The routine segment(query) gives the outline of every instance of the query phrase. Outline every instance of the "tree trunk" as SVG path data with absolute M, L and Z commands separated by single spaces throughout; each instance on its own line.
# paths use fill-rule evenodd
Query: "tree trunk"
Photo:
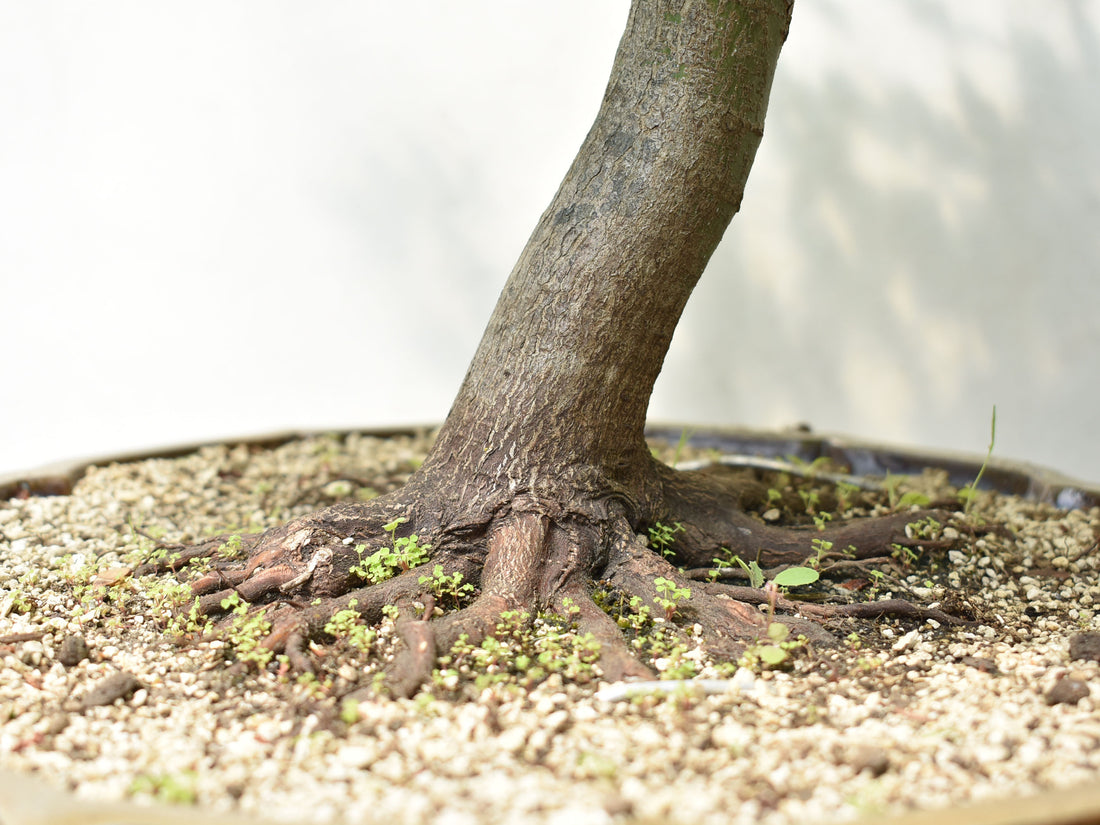
M 248 564 L 224 563 L 191 584 L 204 612 L 216 612 L 228 595 L 279 603 L 269 644 L 286 650 L 294 667 L 310 668 L 306 639 L 321 632 L 329 615 L 352 606 L 369 622 L 378 621 L 386 604 L 398 605 L 401 646 L 389 673 L 392 691 L 408 696 L 430 675 L 436 656 L 463 635 L 472 645 L 494 632 L 503 611 L 567 613 L 600 644 L 600 663 L 608 680 L 651 673 L 627 648 L 616 622 L 592 598 L 595 580 L 650 615 L 671 614 L 669 601 L 657 595 L 657 583 L 690 593 L 686 577 L 637 535 L 659 519 L 686 525 L 676 541 L 676 562 L 691 567 L 708 566 L 720 546 L 767 566 L 806 558 L 812 538 L 837 541 L 854 555 L 868 556 L 903 534 L 911 514 L 807 537 L 763 525 L 738 510 L 738 493 L 720 473 L 676 473 L 651 458 L 643 437 L 649 397 L 685 303 L 739 204 L 759 141 L 775 65 L 790 22 L 791 0 L 634 0 L 600 111 L 560 189 L 538 224 L 503 291 L 459 393 L 430 456 L 404 487 L 372 502 L 344 502 L 247 539 Z M 356 568 L 363 552 L 388 549 L 400 524 L 401 538 L 415 531 L 432 545 L 432 563 L 445 573 L 481 587 L 470 605 L 434 619 L 430 580 L 417 568 L 366 586 Z M 701 626 L 710 649 L 734 656 L 740 643 L 763 632 L 759 611 L 732 598 L 718 582 L 692 594 L 690 603 L 673 607 L 687 623 Z M 170 555 L 176 566 L 217 553 L 217 540 Z
M 762 2 L 634 0 L 598 116 L 553 201 L 543 215 L 504 288 L 470 368 L 425 469 L 455 479 L 467 492 L 501 490 L 559 503 L 615 493 L 637 508 L 655 474 L 642 434 L 649 398 L 684 305 L 741 201 L 745 184 L 760 139 L 775 65 L 789 26 L 792 0 Z

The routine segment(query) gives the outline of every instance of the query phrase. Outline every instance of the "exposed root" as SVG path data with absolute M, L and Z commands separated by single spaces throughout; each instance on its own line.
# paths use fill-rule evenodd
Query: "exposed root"
M 845 617 L 873 619 L 887 617 L 925 620 L 930 619 L 949 625 L 969 625 L 970 621 L 949 614 L 937 608 L 922 607 L 902 599 L 888 599 L 874 602 L 820 605 L 769 594 L 765 589 L 716 583 L 702 584 L 705 592 L 735 600 L 739 603 L 755 605 L 773 604 L 777 609 L 809 617 L 816 620 Z
M 578 588 L 562 597 L 554 607 L 558 615 L 573 615 L 579 632 L 591 635 L 600 644 L 600 666 L 604 680 L 617 681 L 627 679 L 654 679 L 654 672 L 639 660 L 628 648 L 618 624 L 594 602 L 587 591 Z
M 430 678 L 438 659 L 460 640 L 475 647 L 500 630 L 502 614 L 523 615 L 530 621 L 541 611 L 569 618 L 578 634 L 588 634 L 599 644 L 601 672 L 609 680 L 653 678 L 654 672 L 635 656 L 618 623 L 592 597 L 597 584 L 650 616 L 666 620 L 665 628 L 699 625 L 705 650 L 718 659 L 733 660 L 766 634 L 769 620 L 757 606 L 770 601 L 788 627 L 812 640 L 832 640 L 816 622 L 837 617 L 873 618 L 885 615 L 958 624 L 959 618 L 900 600 L 846 605 L 815 605 L 793 601 L 782 595 L 719 580 L 727 573 L 706 567 L 723 547 L 774 571 L 806 560 L 815 539 L 823 539 L 856 559 L 836 562 L 840 566 L 878 560 L 889 545 L 947 547 L 948 541 L 907 538 L 905 526 L 927 514 L 906 513 L 830 526 L 825 531 L 776 528 L 736 510 L 736 495 L 721 473 L 676 473 L 659 468 L 657 508 L 639 512 L 613 498 L 575 509 L 521 494 L 478 505 L 480 509 L 460 508 L 417 483 L 370 503 L 339 505 L 260 534 L 230 541 L 224 536 L 190 548 L 169 548 L 163 559 L 137 572 L 178 570 L 193 559 L 211 558 L 207 571 L 190 583 L 202 613 L 213 616 L 227 612 L 222 602 L 235 594 L 246 602 L 265 605 L 272 628 L 263 646 L 286 655 L 289 666 L 296 671 L 313 671 L 310 641 L 324 637 L 326 625 L 336 613 L 353 608 L 367 624 L 378 624 L 387 605 L 397 606 L 395 657 L 385 670 L 385 685 L 394 696 L 410 696 Z M 428 567 L 415 567 L 376 584 L 363 584 L 362 558 L 414 530 L 433 546 L 430 565 L 481 590 L 468 606 L 438 615 Z M 686 572 L 646 546 L 638 530 L 659 520 L 680 521 L 686 529 L 677 537 L 675 563 L 697 567 Z M 655 583 L 663 578 L 665 587 L 686 595 L 676 601 L 661 596 Z M 222 557 L 238 543 L 245 561 Z M 395 536 L 392 521 L 398 517 L 409 520 Z
M 643 540 L 628 533 L 620 533 L 604 576 L 606 584 L 614 590 L 638 597 L 651 614 L 659 616 L 666 612 L 666 606 L 659 601 L 654 585 L 656 579 L 663 578 L 673 582 L 677 587 L 692 590 L 692 595 L 683 605 L 676 608 L 685 622 L 701 624 L 707 651 L 721 657 L 735 657 L 743 651 L 745 644 L 765 632 L 767 623 L 761 614 L 745 603 L 701 592 L 668 561 L 647 548 Z
M 437 642 L 431 621 L 418 617 L 414 607 L 405 599 L 398 604 L 399 614 L 396 626 L 400 649 L 387 673 L 386 685 L 391 694 L 400 698 L 408 698 L 430 679 L 438 654 Z M 428 598 L 424 612 L 424 616 L 430 616 L 434 602 Z
M 312 659 L 309 654 L 308 647 L 309 637 L 299 629 L 289 631 L 282 645 L 282 651 L 286 654 L 290 668 L 298 673 L 310 673 L 314 671 Z M 274 650 L 277 637 L 273 633 L 264 644 Z
M 721 552 L 728 551 L 746 560 L 754 560 L 764 569 L 800 564 L 809 556 L 811 542 L 815 539 L 827 541 L 850 558 L 861 559 L 879 555 L 894 543 L 903 546 L 947 546 L 951 543 L 913 539 L 906 535 L 906 526 L 928 516 L 944 521 L 949 515 L 941 511 L 907 512 L 828 525 L 825 529 L 776 527 L 759 521 L 738 508 L 743 483 L 736 475 L 719 466 L 707 469 L 677 473 L 667 469 L 663 478 L 664 510 L 659 519 L 665 523 L 680 522 L 685 528 L 676 541 L 676 559 L 683 567 L 706 568 Z
M 747 581 L 750 577 L 749 573 L 740 567 L 706 567 L 684 570 L 684 577 L 696 581 L 717 582 Z M 823 577 L 847 571 L 854 571 L 865 573 L 875 564 L 889 564 L 893 559 L 889 556 L 878 556 L 859 560 L 841 559 L 821 565 L 817 568 Z M 771 568 L 762 568 L 760 572 L 767 581 L 792 565 L 782 565 Z M 921 545 L 923 549 L 927 549 L 927 545 Z M 953 542 L 947 546 L 954 546 Z
M 793 606 L 804 615 L 819 619 L 839 617 L 866 618 L 881 618 L 886 616 L 924 620 L 930 619 L 949 625 L 969 625 L 974 623 L 949 614 L 937 608 L 920 607 L 902 599 L 889 599 L 883 601 L 834 605 L 821 605 L 801 603 L 794 603 L 784 600 L 784 608 Z
M 434 665 L 435 651 L 448 649 L 463 636 L 468 644 L 476 645 L 494 633 L 504 611 L 523 611 L 529 615 L 542 609 L 573 617 L 579 632 L 590 634 L 600 645 L 600 665 L 605 678 L 616 680 L 624 678 L 652 678 L 652 671 L 632 656 L 616 623 L 593 602 L 589 590 L 596 553 L 596 530 L 576 524 L 559 525 L 537 512 L 519 512 L 495 524 L 489 535 L 487 555 L 481 576 L 482 592 L 473 605 L 432 622 L 405 623 L 405 630 L 398 630 L 403 644 L 387 673 L 387 682 L 394 695 L 410 695 L 430 673 L 431 667 L 425 665 L 425 651 L 431 651 L 430 665 Z

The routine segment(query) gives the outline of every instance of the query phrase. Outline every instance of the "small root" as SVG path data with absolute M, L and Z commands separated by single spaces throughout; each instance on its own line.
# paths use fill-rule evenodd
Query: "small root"
M 202 542 L 196 545 L 167 544 L 157 544 L 156 549 L 158 558 L 138 565 L 134 570 L 134 575 L 138 577 L 149 575 L 161 575 L 168 572 L 177 573 L 184 569 L 194 560 L 212 558 L 227 540 L 227 535 Z M 243 537 L 242 540 L 252 537 Z
M 617 681 L 631 679 L 654 679 L 654 672 L 632 654 L 617 623 L 593 601 L 587 591 L 581 588 L 574 588 L 567 593 L 563 593 L 554 606 L 559 615 L 574 617 L 578 632 L 591 635 L 600 646 L 599 665 L 605 681 Z
M 288 635 L 283 645 L 283 651 L 287 657 L 289 666 L 293 671 L 303 673 L 313 673 L 314 669 L 312 659 L 309 654 L 308 645 L 308 637 L 298 629 Z
M 886 617 L 897 618 L 931 619 L 948 625 L 969 625 L 973 622 L 948 614 L 937 608 L 922 607 L 901 599 L 891 599 L 873 602 L 827 605 L 813 604 L 790 599 L 778 594 L 774 602 L 776 608 L 805 616 L 817 620 L 845 617 L 873 619 Z M 769 603 L 769 594 L 763 589 L 714 583 L 703 585 L 707 592 L 716 595 L 723 594 L 740 603 L 758 605 Z
M 282 585 L 296 577 L 295 571 L 286 565 L 280 565 L 261 571 L 243 581 L 235 587 L 237 593 L 246 601 L 251 602 L 255 601 L 271 591 L 281 589 Z
M 395 698 L 409 698 L 416 693 L 420 686 L 430 681 L 438 654 L 436 640 L 431 621 L 418 617 L 414 606 L 407 600 L 403 600 L 398 606 L 399 613 L 395 628 L 400 646 L 391 665 L 386 672 L 385 687 Z M 430 616 L 435 602 L 428 596 L 425 605 L 424 616 Z
M 820 569 L 822 575 L 845 572 L 855 570 L 862 573 L 867 573 L 871 566 L 877 564 L 887 564 L 891 562 L 892 558 L 888 556 L 880 556 L 860 560 L 842 559 L 834 561 L 824 565 Z
M 821 605 L 784 601 L 784 608 L 792 607 L 804 615 L 816 619 L 825 619 L 841 617 L 876 619 L 888 616 L 895 618 L 911 618 L 923 620 L 932 620 L 952 626 L 972 625 L 973 622 L 948 614 L 937 608 L 921 607 L 905 600 L 897 599 L 882 600 L 884 601 L 832 605 Z

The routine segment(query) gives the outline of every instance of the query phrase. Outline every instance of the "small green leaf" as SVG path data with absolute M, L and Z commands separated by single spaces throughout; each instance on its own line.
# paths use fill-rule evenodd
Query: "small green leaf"
M 342 721 L 349 725 L 353 724 L 358 721 L 360 717 L 359 712 L 359 703 L 356 699 L 347 698 L 342 702 L 340 715 Z
M 769 638 L 778 643 L 784 641 L 789 636 L 790 632 L 789 626 L 780 622 L 771 622 L 767 629 L 767 634 Z
M 931 499 L 926 495 L 917 491 L 908 491 L 902 495 L 898 501 L 898 508 L 905 508 L 913 506 L 926 507 L 931 503 Z
M 780 647 L 773 645 L 765 645 L 757 648 L 757 653 L 760 659 L 768 665 L 775 666 L 783 663 L 788 657 L 788 653 Z
M 734 555 L 734 559 L 749 576 L 750 586 L 754 588 L 759 588 L 763 586 L 765 579 L 763 572 L 756 561 L 752 561 L 747 564 L 738 557 Z
M 818 580 L 820 574 L 816 570 L 806 567 L 789 567 L 775 575 L 773 581 L 777 586 L 786 587 L 796 587 L 810 584 Z

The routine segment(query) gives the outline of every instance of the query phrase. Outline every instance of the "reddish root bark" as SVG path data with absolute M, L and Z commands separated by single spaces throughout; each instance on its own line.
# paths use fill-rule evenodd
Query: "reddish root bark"
M 407 600 L 403 600 L 398 604 L 399 614 L 396 627 L 400 647 L 394 661 L 387 673 L 386 686 L 392 695 L 403 698 L 408 698 L 430 679 L 438 654 L 437 643 L 431 621 L 418 617 L 415 607 Z M 424 611 L 424 616 L 431 616 L 433 602 L 428 598 Z

